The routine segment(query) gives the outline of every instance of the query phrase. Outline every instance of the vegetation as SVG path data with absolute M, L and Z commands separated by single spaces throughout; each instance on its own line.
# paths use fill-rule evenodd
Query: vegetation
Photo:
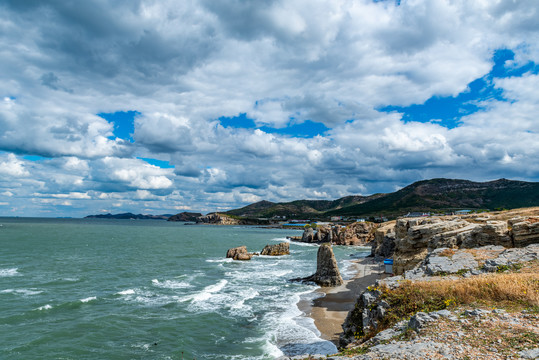
M 242 208 L 229 211 L 225 214 L 255 218 L 259 217 L 268 218 L 276 216 L 290 218 L 327 219 L 332 216 L 367 217 L 378 216 L 394 217 L 417 211 L 443 213 L 460 209 L 468 209 L 477 212 L 483 212 L 487 209 L 510 209 L 535 206 L 539 203 L 539 183 L 506 180 L 502 179 L 495 181 L 481 183 L 464 180 L 442 179 L 433 179 L 414 183 L 396 192 L 387 194 L 376 194 L 369 196 L 348 196 L 333 201 L 319 200 L 300 200 L 284 203 L 275 203 L 267 201 L 261 201 Z
M 454 280 L 448 280 L 416 282 L 405 281 L 397 288 L 393 290 L 382 288 L 382 298 L 390 304 L 387 314 L 380 325 L 378 331 L 388 328 L 400 321 L 407 318 L 420 311 L 430 312 L 458 306 L 476 306 L 505 308 L 509 310 L 520 310 L 524 308 L 534 309 L 539 307 L 539 261 L 533 261 L 520 268 L 509 268 L 503 270 L 519 272 L 509 272 L 497 273 Z

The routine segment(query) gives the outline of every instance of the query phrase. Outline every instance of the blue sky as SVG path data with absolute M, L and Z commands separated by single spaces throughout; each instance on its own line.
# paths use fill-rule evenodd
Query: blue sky
M 348 195 L 394 191 L 413 182 L 436 177 L 459 178 L 482 181 L 504 178 L 539 181 L 539 120 L 539 24 L 536 20 L 539 4 L 532 1 L 473 2 L 440 0 L 380 1 L 363 0 L 311 2 L 300 0 L 258 2 L 240 1 L 209 2 L 201 0 L 179 5 L 170 1 L 90 2 L 5 2 L 0 5 L 2 62 L 0 66 L 0 216 L 80 216 L 104 212 L 174 213 L 186 210 L 206 212 L 238 207 L 260 200 L 333 199 Z

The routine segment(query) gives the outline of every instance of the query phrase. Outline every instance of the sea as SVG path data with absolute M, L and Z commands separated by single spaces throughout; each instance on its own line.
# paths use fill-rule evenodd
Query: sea
M 301 235 L 301 230 L 263 228 L 243 226 L 188 225 L 184 223 L 155 220 L 0 218 L 0 359 L 273 359 L 283 355 L 328 354 L 337 352 L 335 344 L 322 339 L 311 318 L 307 317 L 297 306 L 299 299 L 312 299 L 322 295 L 314 284 L 291 283 L 288 279 L 312 275 L 316 269 L 317 245 L 290 242 L 290 255 L 276 257 L 256 256 L 250 261 L 233 261 L 224 257 L 229 248 L 246 245 L 250 252 L 260 252 L 265 245 L 287 241 L 286 236 Z M 367 255 L 371 250 L 361 247 L 333 246 L 344 279 L 353 276 L 353 260 Z

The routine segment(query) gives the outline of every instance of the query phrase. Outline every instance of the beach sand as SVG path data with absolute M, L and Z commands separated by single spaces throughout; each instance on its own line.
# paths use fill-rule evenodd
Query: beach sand
M 302 300 L 298 303 L 298 307 L 308 316 L 314 319 L 314 323 L 320 332 L 323 339 L 331 341 L 338 345 L 339 334 L 342 332 L 342 325 L 349 311 L 352 310 L 359 295 L 369 286 L 374 284 L 376 280 L 385 277 L 384 271 L 383 262 L 374 264 L 372 258 L 364 258 L 355 262 L 356 270 L 356 274 L 353 278 L 344 281 L 343 285 L 337 287 L 327 288 L 321 288 L 316 290 L 324 295 L 314 300 Z

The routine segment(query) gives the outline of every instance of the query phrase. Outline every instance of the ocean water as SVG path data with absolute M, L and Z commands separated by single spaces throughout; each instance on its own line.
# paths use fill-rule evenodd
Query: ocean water
M 308 276 L 315 272 L 317 246 L 291 242 L 291 255 L 279 257 L 260 256 L 244 263 L 225 259 L 226 249 L 245 244 L 250 251 L 260 252 L 265 245 L 281 242 L 289 235 L 299 235 L 301 231 L 227 226 L 194 226 L 153 220 L 43 219 L 0 218 L 0 359 L 272 359 L 284 354 L 332 353 L 337 350 L 332 343 L 322 340 L 312 321 L 296 307 L 300 297 L 314 297 L 316 286 L 287 282 L 290 278 Z M 344 277 L 350 276 L 351 259 L 368 255 L 368 249 L 353 247 L 333 247 Z

